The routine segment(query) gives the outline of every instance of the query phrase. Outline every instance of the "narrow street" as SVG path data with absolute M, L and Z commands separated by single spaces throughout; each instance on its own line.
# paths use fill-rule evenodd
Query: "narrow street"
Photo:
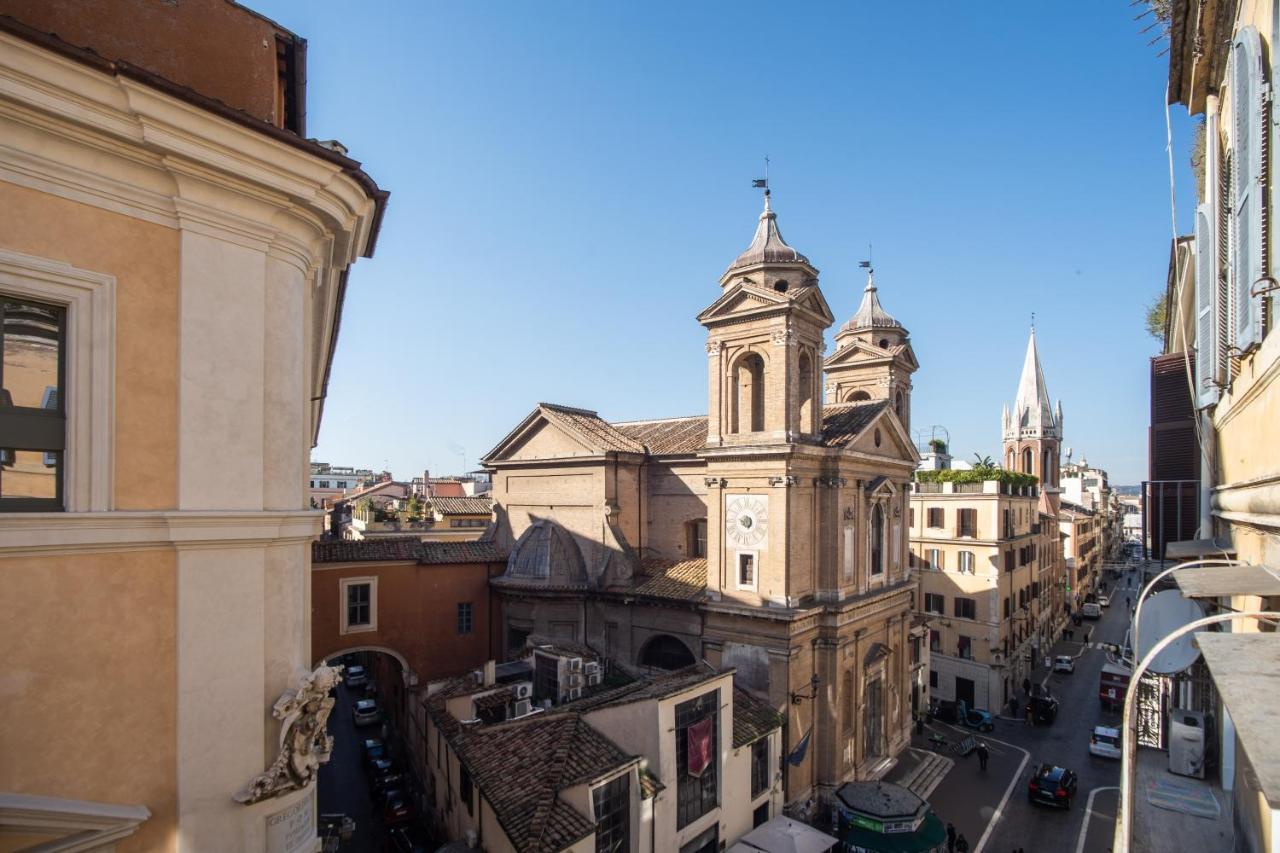
M 378 736 L 379 727 L 356 728 L 352 720 L 352 691 L 342 682 L 334 692 L 336 703 L 328 722 L 328 731 L 334 738 L 334 749 L 329 762 L 320 769 L 318 784 L 318 805 L 320 813 L 344 813 L 355 820 L 356 826 L 352 839 L 341 847 L 344 853 L 372 853 L 378 849 L 373 821 L 373 807 L 369 795 L 362 763 L 362 745 L 365 738 Z
M 1076 669 L 1072 674 L 1038 672 L 1036 682 L 1045 683 L 1060 703 L 1059 717 L 1052 725 L 1030 727 L 1020 719 L 997 717 L 995 731 L 984 737 L 972 731 L 935 720 L 928 727 L 955 744 L 971 735 L 989 744 L 990 762 L 985 772 L 979 769 L 977 756 L 955 757 L 956 764 L 927 798 L 940 818 L 966 837 L 975 852 L 1005 853 L 1021 848 L 1042 853 L 1104 853 L 1111 848 L 1120 762 L 1090 755 L 1089 740 L 1095 725 L 1119 727 L 1121 713 L 1104 710 L 1098 699 L 1099 676 L 1107 654 L 1099 645 L 1122 642 L 1129 623 L 1125 599 L 1136 595 L 1127 579 L 1108 582 L 1113 602 L 1100 619 L 1075 628 L 1077 641 L 1059 641 L 1052 654 L 1076 657 Z M 1070 810 L 1063 811 L 1029 803 L 1025 787 L 1033 768 L 1041 762 L 1067 767 L 1079 776 L 1077 794 Z M 917 735 L 917 748 L 927 748 L 927 739 Z M 1088 643 L 1078 641 L 1089 628 L 1093 630 Z

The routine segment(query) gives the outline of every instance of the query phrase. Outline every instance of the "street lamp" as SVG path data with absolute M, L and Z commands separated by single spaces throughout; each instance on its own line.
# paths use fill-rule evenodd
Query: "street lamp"
M 820 684 L 820 677 L 814 672 L 808 684 L 808 691 L 806 694 L 803 688 L 790 694 L 792 704 L 800 705 L 802 701 L 816 698 L 818 689 Z
M 1140 679 L 1157 656 L 1169 645 L 1189 632 L 1208 625 L 1238 619 L 1250 618 L 1280 619 L 1280 612 L 1266 611 L 1244 611 L 1215 615 L 1194 621 L 1172 632 L 1157 643 L 1135 668 L 1126 691 L 1123 713 L 1121 733 L 1122 758 L 1120 787 L 1119 810 L 1113 841 L 1113 850 L 1117 853 L 1129 853 L 1132 827 L 1133 776 L 1137 745 L 1133 711 Z

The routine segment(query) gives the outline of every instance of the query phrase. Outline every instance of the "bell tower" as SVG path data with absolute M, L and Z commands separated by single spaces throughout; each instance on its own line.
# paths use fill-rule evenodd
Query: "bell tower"
M 1013 410 L 1005 405 L 1002 415 L 1004 467 L 1008 470 L 1031 474 L 1039 478 L 1041 491 L 1040 510 L 1056 518 L 1060 508 L 1060 451 L 1063 438 L 1063 418 L 1061 401 L 1052 407 L 1039 357 L 1033 325 L 1031 332 Z
M 851 319 L 842 326 L 836 336 L 836 351 L 825 363 L 827 401 L 832 405 L 888 399 L 905 430 L 910 430 L 911 375 L 920 367 L 910 344 L 908 331 L 891 315 L 884 310 L 880 302 L 873 269 L 869 271 L 860 306 Z

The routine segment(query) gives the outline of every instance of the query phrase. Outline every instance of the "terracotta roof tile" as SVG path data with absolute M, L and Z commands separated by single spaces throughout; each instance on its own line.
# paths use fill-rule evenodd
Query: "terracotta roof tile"
M 544 403 L 539 403 L 539 410 L 548 420 L 577 435 L 601 451 L 644 453 L 645 449 L 642 444 L 621 432 L 605 421 L 594 411 Z
M 783 717 L 770 705 L 735 686 L 734 691 L 733 733 L 733 747 L 739 748 L 755 741 L 783 725 Z
M 612 424 L 619 431 L 643 444 L 651 455 L 693 454 L 703 449 L 706 443 L 708 432 L 708 418 L 704 416 L 687 417 L 625 422 L 616 422 Z
M 643 559 L 633 581 L 634 585 L 630 591 L 636 594 L 685 601 L 699 600 L 705 596 L 707 581 L 707 562 L 704 557 L 680 561 L 668 561 L 653 559 Z
M 869 402 L 825 406 L 823 412 L 822 444 L 829 447 L 844 447 L 851 443 L 888 405 L 887 399 Z
M 421 564 L 503 563 L 507 559 L 493 542 L 484 541 L 450 542 L 423 542 L 415 537 L 404 536 L 364 540 L 336 540 L 316 541 L 312 543 L 312 563 L 416 561 Z
M 434 496 L 429 499 L 429 505 L 444 515 L 468 515 L 489 514 L 492 509 L 493 501 L 486 497 L 446 497 Z

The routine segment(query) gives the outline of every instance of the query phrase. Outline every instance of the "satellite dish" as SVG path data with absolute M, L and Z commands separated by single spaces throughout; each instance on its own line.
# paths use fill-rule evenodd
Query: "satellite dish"
M 1179 590 L 1165 590 L 1149 598 L 1143 603 L 1139 639 L 1141 644 L 1137 652 L 1137 660 L 1142 660 L 1155 645 L 1171 633 L 1198 619 L 1203 618 L 1205 614 L 1201 605 L 1195 600 L 1184 598 Z M 1193 642 L 1193 634 L 1186 634 L 1168 646 L 1153 660 L 1149 670 L 1161 674 L 1174 674 L 1184 670 L 1196 661 L 1200 654 Z

